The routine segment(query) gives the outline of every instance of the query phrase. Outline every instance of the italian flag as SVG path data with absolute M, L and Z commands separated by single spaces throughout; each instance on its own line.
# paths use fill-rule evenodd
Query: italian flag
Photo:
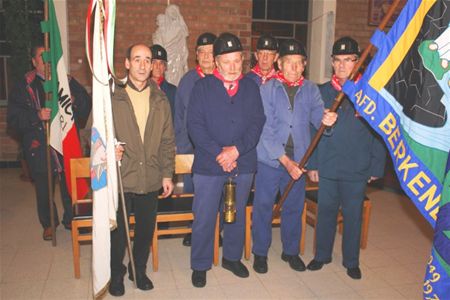
M 82 156 L 82 152 L 78 135 L 74 120 L 74 116 L 72 107 L 73 101 L 70 92 L 68 78 L 64 61 L 59 28 L 53 0 L 48 0 L 49 20 L 40 24 L 43 32 L 49 32 L 50 51 L 43 54 L 44 60 L 51 62 L 51 79 L 45 82 L 44 86 L 45 91 L 52 94 L 51 100 L 46 103 L 46 107 L 51 108 L 52 112 L 50 123 L 50 146 L 64 157 L 64 168 L 66 177 L 66 181 L 69 192 L 71 193 L 70 162 L 70 158 L 78 158 Z M 77 185 L 78 187 L 78 194 L 81 198 L 85 196 L 88 190 L 88 186 L 85 180 L 80 180 Z

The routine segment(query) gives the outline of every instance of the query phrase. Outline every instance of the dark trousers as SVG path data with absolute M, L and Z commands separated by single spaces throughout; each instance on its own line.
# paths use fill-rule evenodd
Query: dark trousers
M 47 172 L 36 172 L 33 174 L 37 203 L 37 209 L 39 220 L 43 228 L 51 227 L 50 215 L 49 198 L 48 176 Z M 61 198 L 64 210 L 62 223 L 70 226 L 73 215 L 72 211 L 71 198 L 67 189 L 66 180 L 64 172 L 60 172 L 59 176 L 53 175 L 53 190 L 55 185 L 55 180 L 58 178 L 60 185 Z M 55 220 L 55 224 L 58 225 L 59 224 L 59 220 L 56 207 L 53 200 L 53 205 Z
M 135 262 L 137 276 L 146 272 L 146 266 L 149 255 L 150 247 L 154 232 L 157 210 L 157 201 L 158 191 L 143 194 L 125 193 L 125 203 L 128 215 L 133 211 L 135 216 L 134 240 L 133 247 L 133 255 Z M 119 201 L 119 207 L 117 213 L 117 228 L 111 232 L 111 277 L 123 277 L 126 272 L 126 268 L 123 262 L 127 243 L 121 201 Z
M 282 194 L 291 179 L 289 174 L 284 167 L 280 165 L 277 169 L 262 163 L 258 163 L 258 171 L 255 177 L 255 196 L 253 204 L 252 229 L 253 245 L 252 252 L 256 255 L 263 256 L 267 256 L 272 240 L 272 216 L 273 206 L 276 200 L 278 193 Z M 301 179 L 295 182 L 282 207 L 281 212 L 281 233 L 282 249 L 285 254 L 290 255 L 298 255 L 300 250 L 299 247 L 301 236 L 302 227 L 301 218 L 304 206 L 305 190 L 305 175 Z
M 194 178 L 195 193 L 193 205 L 194 219 L 192 229 L 191 264 L 191 269 L 196 270 L 210 270 L 213 260 L 214 238 L 214 233 L 217 214 L 221 206 L 224 184 L 228 180 L 228 176 L 211 176 L 198 174 L 194 174 Z M 243 250 L 245 234 L 245 209 L 248 199 L 253 179 L 253 174 L 240 174 L 232 179 L 236 184 L 236 222 L 229 224 L 223 223 L 223 258 L 233 261 L 237 261 L 241 259 Z
M 326 263 L 332 261 L 332 253 L 336 231 L 338 210 L 341 208 L 343 216 L 343 233 L 342 242 L 343 264 L 346 268 L 359 267 L 360 241 L 363 204 L 367 182 L 365 181 L 356 181 L 334 180 L 320 177 L 319 183 L 318 200 L 318 216 L 316 228 L 316 250 L 315 259 Z

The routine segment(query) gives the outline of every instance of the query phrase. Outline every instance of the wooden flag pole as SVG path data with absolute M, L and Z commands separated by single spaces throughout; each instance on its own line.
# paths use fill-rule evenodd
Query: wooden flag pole
M 122 210 L 124 220 L 125 232 L 126 230 L 127 247 L 132 273 L 134 280 L 133 280 L 135 288 L 137 288 L 137 281 L 135 263 L 132 249 L 131 244 L 130 232 L 128 222 L 128 214 L 126 210 L 125 199 L 124 193 L 123 186 L 121 171 L 121 165 L 120 161 L 117 161 L 117 168 L 118 176 L 119 188 Z
M 50 220 L 52 235 L 52 246 L 55 247 L 56 245 L 56 226 L 54 218 L 55 218 L 54 203 L 53 172 L 51 164 L 50 135 L 50 121 L 46 119 L 45 124 L 46 135 L 47 149 L 46 153 L 47 163 L 48 189 L 49 200 Z M 48 0 L 44 0 L 44 17 L 46 23 L 49 19 L 49 14 L 48 12 L 49 8 L 48 4 Z M 44 36 L 44 44 L 46 54 L 49 50 L 49 33 L 45 31 Z M 46 83 L 50 78 L 50 71 L 49 64 L 47 61 L 45 64 L 45 77 Z M 46 92 L 46 98 L 45 96 L 46 104 L 50 99 L 50 93 Z
M 302 169 L 304 168 L 306 163 L 319 142 L 322 135 L 326 127 L 323 123 L 321 125 L 313 139 L 310 144 L 305 154 L 301 160 L 298 164 L 299 168 Z M 276 205 L 273 210 L 273 218 L 279 218 L 281 208 L 295 182 L 292 178 L 283 193 L 279 201 Z M 349 77 L 349 80 L 353 80 L 356 75 L 361 67 L 368 56 L 373 47 L 373 46 L 370 42 L 368 46 L 361 55 L 360 59 L 352 71 Z M 378 27 L 379 30 L 383 31 L 389 21 L 394 13 L 397 7 L 401 0 L 395 0 L 390 7 L 388 11 L 384 17 Z M 330 109 L 331 112 L 336 112 L 342 101 L 345 95 L 341 90 L 336 97 L 332 106 Z

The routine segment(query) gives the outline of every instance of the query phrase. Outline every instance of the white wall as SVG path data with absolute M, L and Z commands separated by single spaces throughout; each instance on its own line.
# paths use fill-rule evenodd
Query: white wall
M 310 23 L 308 35 L 309 37 L 308 48 L 310 55 L 308 59 L 308 67 L 309 79 L 317 83 L 322 83 L 331 79 L 331 52 L 334 39 L 336 8 L 336 0 L 311 0 L 310 15 Z

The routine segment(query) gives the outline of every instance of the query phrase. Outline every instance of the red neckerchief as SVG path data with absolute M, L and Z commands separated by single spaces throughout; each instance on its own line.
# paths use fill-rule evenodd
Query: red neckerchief
M 339 92 L 342 90 L 342 87 L 338 80 L 337 76 L 334 74 L 333 73 L 331 80 L 331 84 L 334 89 Z
M 342 87 L 336 75 L 334 74 L 333 73 L 331 80 L 331 84 L 332 86 L 335 90 L 340 92 L 342 89 Z M 355 83 L 359 81 L 362 76 L 361 73 L 358 73 L 356 76 L 354 81 Z
M 252 72 L 259 76 L 262 80 L 262 84 L 263 84 L 269 80 L 275 77 L 276 73 L 275 69 L 272 66 L 272 68 L 267 75 L 263 75 L 259 66 L 259 64 L 256 64 L 254 68 L 251 69 Z
M 165 76 L 161 76 L 157 81 L 158 88 L 159 87 L 160 87 L 165 78 L 163 77 Z
M 36 70 L 32 70 L 25 74 L 26 87 L 27 91 L 30 96 L 30 97 L 33 102 L 36 109 L 40 109 L 41 107 L 41 106 L 38 99 L 37 100 L 37 96 L 31 86 L 31 84 L 34 80 L 35 79 L 37 74 Z
M 204 78 L 206 76 L 202 70 L 200 66 L 201 65 L 197 65 L 196 67 L 196 71 L 198 75 L 202 78 Z
M 342 87 L 336 75 L 334 74 L 333 73 L 331 80 L 331 84 L 334 89 L 339 92 L 342 91 Z M 355 83 L 359 81 L 362 76 L 361 73 L 358 73 L 354 81 L 355 81 Z M 361 116 L 356 110 L 355 113 L 355 117 L 361 117 Z
M 304 77 L 302 76 L 297 80 L 293 82 L 288 81 L 284 76 L 281 71 L 278 71 L 274 77 L 275 78 L 282 83 L 287 85 L 289 87 L 299 86 L 300 87 L 302 86 L 304 79 Z
M 242 73 L 236 80 L 229 81 L 231 80 L 226 80 L 219 72 L 216 67 L 213 72 L 214 76 L 220 80 L 224 83 L 224 86 L 227 92 L 230 97 L 234 96 L 237 92 L 239 87 L 239 80 L 243 78 L 243 77 Z M 228 84 L 229 86 L 227 87 L 226 85 Z

